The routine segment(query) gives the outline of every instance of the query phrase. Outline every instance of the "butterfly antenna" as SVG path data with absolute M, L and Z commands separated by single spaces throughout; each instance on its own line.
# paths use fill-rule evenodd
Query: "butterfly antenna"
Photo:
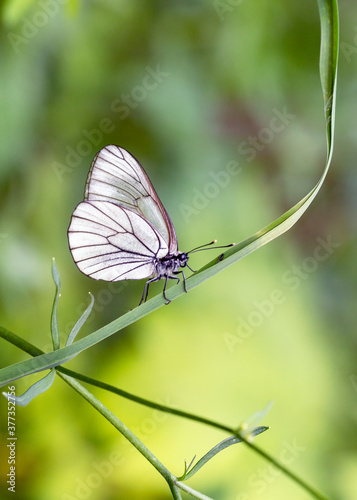
M 202 245 L 191 250 L 192 251 L 187 252 L 187 254 L 194 253 L 197 251 L 209 250 L 214 249 L 226 248 L 231 247 L 235 245 L 235 243 L 233 243 L 223 246 L 212 247 L 217 241 L 218 240 L 213 240 L 213 241 L 207 244 Z M 211 248 L 203 248 L 210 246 L 211 246 Z

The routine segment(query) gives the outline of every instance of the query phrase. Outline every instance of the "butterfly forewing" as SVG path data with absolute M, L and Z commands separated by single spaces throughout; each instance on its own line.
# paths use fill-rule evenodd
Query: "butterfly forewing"
M 128 208 L 150 222 L 166 242 L 169 254 L 176 254 L 178 250 L 177 239 L 174 227 L 152 184 L 144 170 L 136 159 L 124 149 L 114 145 L 109 145 L 99 151 L 92 163 L 85 190 L 85 199 L 89 201 L 106 201 L 119 206 Z
M 159 232 L 139 214 L 125 207 L 116 205 L 107 201 L 85 201 L 79 204 L 73 212 L 68 232 L 69 244 L 74 261 L 80 270 L 85 274 L 93 278 L 108 281 L 114 281 L 128 279 L 146 279 L 155 273 L 154 261 L 166 256 L 168 252 L 168 247 L 166 242 Z

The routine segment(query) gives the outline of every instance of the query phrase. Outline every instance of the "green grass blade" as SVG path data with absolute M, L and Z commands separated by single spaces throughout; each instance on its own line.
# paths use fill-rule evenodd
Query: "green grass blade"
M 71 331 L 66 342 L 66 346 L 72 344 L 79 331 L 89 316 L 92 310 L 94 303 L 94 299 L 93 294 L 89 293 L 91 299 L 89 305 L 74 326 Z
M 58 309 L 58 300 L 59 302 L 61 284 L 60 277 L 55 263 L 55 259 L 53 259 L 52 266 L 52 275 L 56 288 L 55 296 L 52 309 L 51 320 L 51 333 L 53 346 L 54 350 L 60 349 L 60 338 L 58 324 L 58 317 L 57 313 Z
M 7 384 L 9 382 L 30 374 L 50 368 L 55 367 L 68 361 L 81 352 L 103 340 L 136 321 L 156 309 L 162 306 L 165 302 L 160 294 L 141 306 L 129 312 L 105 326 L 73 344 L 51 352 L 39 355 L 34 358 L 23 361 L 7 367 L 0 370 L 0 387 Z
M 320 79 L 323 92 L 325 119 L 327 126 L 327 135 L 328 155 L 332 147 L 333 138 L 334 132 L 334 122 L 335 92 L 337 72 L 338 54 L 339 27 L 338 18 L 338 8 L 336 0 L 318 0 L 321 23 L 321 36 L 320 59 Z
M 216 455 L 223 450 L 231 445 L 243 442 L 243 440 L 235 436 L 227 438 L 215 446 L 208 452 L 189 470 L 185 471 L 185 474 L 177 479 L 180 481 L 189 479 L 210 460 Z M 250 437 L 253 437 L 264 432 L 270 428 L 265 426 L 261 426 L 252 430 L 249 434 Z
M 48 390 L 51 387 L 55 377 L 55 370 L 51 368 L 51 371 L 44 377 L 32 385 L 25 393 L 20 396 L 13 396 L 16 405 L 21 406 L 27 406 L 34 398 Z M 6 398 L 8 395 L 8 393 L 4 392 L 2 393 Z

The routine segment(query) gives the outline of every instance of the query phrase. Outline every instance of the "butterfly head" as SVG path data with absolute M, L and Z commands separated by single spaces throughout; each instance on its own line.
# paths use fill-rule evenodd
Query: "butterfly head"
M 180 267 L 185 267 L 187 265 L 188 259 L 189 258 L 187 253 L 181 252 L 177 255 L 178 264 L 179 262 Z

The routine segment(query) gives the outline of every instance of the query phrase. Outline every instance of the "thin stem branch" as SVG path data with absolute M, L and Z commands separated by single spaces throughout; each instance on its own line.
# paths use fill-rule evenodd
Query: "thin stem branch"
M 319 500 L 329 500 L 328 498 L 319 492 L 287 468 L 273 457 L 268 454 L 263 450 L 259 447 L 251 443 L 247 440 L 245 440 L 245 444 L 257 453 L 262 457 L 267 460 L 276 467 L 307 491 L 315 498 Z
M 168 413 L 202 423 L 230 433 L 232 432 L 232 428 L 230 427 L 215 421 L 177 409 L 148 400 L 135 395 L 116 387 L 71 370 L 61 367 L 55 368 L 62 373 L 66 373 L 74 378 L 98 387 L 143 405 Z
M 181 493 L 179 489 L 175 483 L 175 481 L 171 482 L 173 483 L 169 483 L 170 490 L 172 494 L 174 500 L 182 500 L 182 498 Z
M 214 499 L 194 490 L 190 487 L 180 481 L 175 481 L 175 484 L 181 489 L 193 497 L 199 500 L 214 500 Z
M 169 483 L 171 491 L 175 490 L 174 485 L 175 477 L 157 458 L 137 437 L 126 425 L 122 422 L 102 403 L 98 399 L 76 380 L 63 373 L 58 372 L 58 375 L 79 394 L 88 402 L 102 415 L 134 446 L 153 466 L 164 478 Z M 175 498 L 180 498 L 177 494 Z
M 231 427 L 225 425 L 200 416 L 195 415 L 148 400 L 135 395 L 109 384 L 97 380 L 87 376 L 61 366 L 56 367 L 57 372 L 65 374 L 74 378 L 116 394 L 125 398 L 146 406 L 202 423 L 230 433 L 234 432 Z M 15 345 L 32 356 L 38 356 L 45 353 L 43 351 L 10 331 L 0 326 L 0 336 L 14 345 Z

